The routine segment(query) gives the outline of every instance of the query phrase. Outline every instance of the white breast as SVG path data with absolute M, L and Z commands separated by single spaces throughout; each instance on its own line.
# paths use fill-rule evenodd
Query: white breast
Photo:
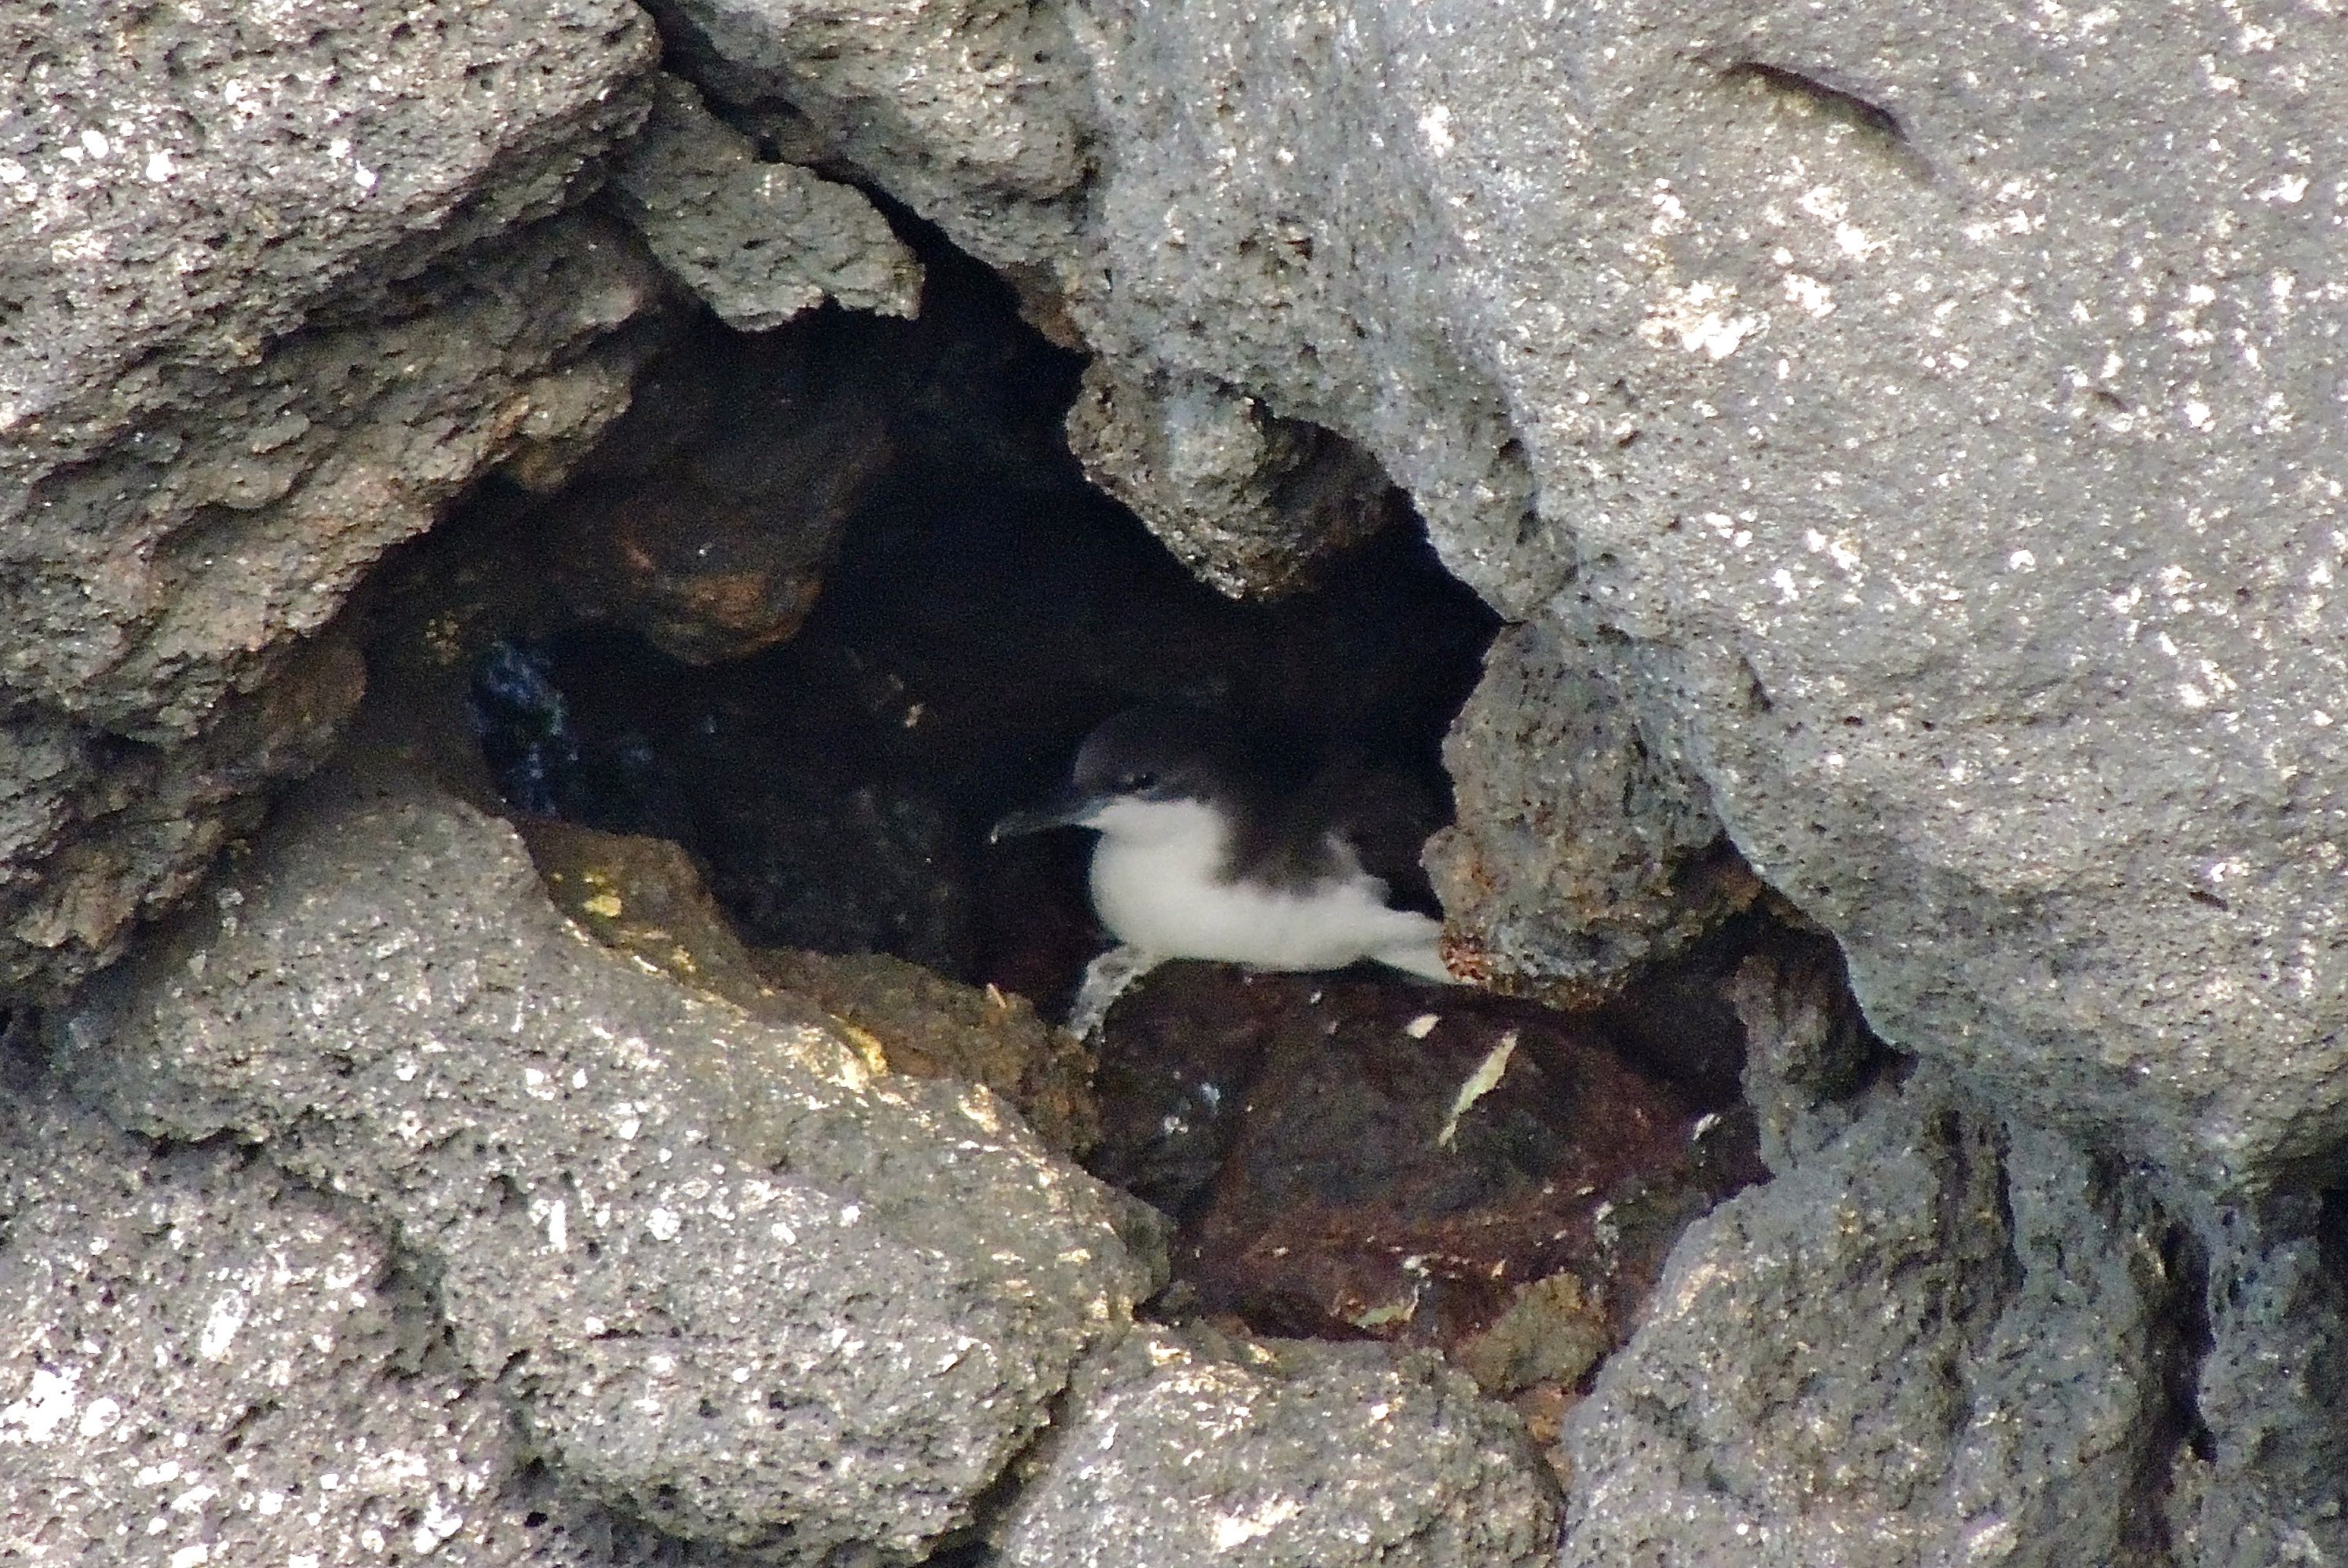
M 1117 801 L 1087 823 L 1103 833 L 1091 861 L 1090 884 L 1096 912 L 1118 941 L 1157 955 L 1234 962 L 1266 970 L 1318 971 L 1372 958 L 1432 979 L 1449 979 L 1435 953 L 1439 923 L 1422 914 L 1386 907 L 1385 886 L 1345 853 L 1343 872 L 1305 890 L 1280 891 L 1221 882 L 1227 835 L 1220 815 L 1199 802 Z

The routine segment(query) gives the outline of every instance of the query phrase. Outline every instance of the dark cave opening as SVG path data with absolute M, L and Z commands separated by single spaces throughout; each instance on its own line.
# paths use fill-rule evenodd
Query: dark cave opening
M 1271 603 L 1232 602 L 1194 580 L 1128 511 L 1087 484 L 1059 429 L 1083 366 L 1019 322 L 1008 290 L 983 269 L 933 242 L 922 316 L 902 323 L 826 309 L 782 331 L 748 338 L 704 315 L 691 322 L 580 474 L 551 498 L 493 481 L 396 575 L 408 583 L 469 582 L 456 596 L 428 591 L 470 658 L 466 707 L 497 793 L 510 809 L 680 843 L 705 867 L 712 892 L 754 944 L 897 955 L 951 976 L 1061 1004 L 1096 944 L 1081 889 L 1082 834 L 1062 833 L 989 846 L 985 828 L 1007 809 L 1047 793 L 1087 729 L 1127 706 L 1169 699 L 1226 716 L 1307 756 L 1359 750 L 1448 799 L 1438 747 L 1498 620 L 1440 567 L 1416 526 L 1393 527 L 1337 562 L 1315 588 Z M 765 451 L 761 422 L 798 419 L 813 435 Z
M 736 957 L 695 956 L 680 974 L 751 971 L 736 1000 L 788 989 L 881 1042 L 891 1067 L 974 1078 L 1007 1095 L 1042 1135 L 1168 1216 L 1176 1282 L 1152 1310 L 1262 1332 L 1435 1345 L 1549 1430 L 1627 1326 L 1684 1223 L 1761 1173 L 1741 1086 L 1746 1035 L 1731 994 L 1748 960 L 1841 973 L 1808 951 L 1826 940 L 1756 906 L 1605 1006 L 1579 1012 L 1377 971 L 1261 975 L 1211 965 L 1169 965 L 1121 1002 L 1094 1051 L 1035 1023 L 1011 1062 L 973 1063 L 932 1047 L 973 1018 L 994 1030 L 1021 995 L 1057 1019 L 1085 963 L 1105 945 L 1084 889 L 1090 835 L 1066 830 L 990 844 L 989 823 L 1047 794 L 1094 724 L 1136 703 L 1179 701 L 1279 737 L 1300 757 L 1363 753 L 1448 802 L 1440 746 L 1500 622 L 1440 565 L 1413 520 L 1340 555 L 1312 587 L 1272 602 L 1233 602 L 1196 581 L 1130 512 L 1087 484 L 1061 432 L 1084 366 L 1025 325 L 1001 281 L 908 221 L 929 275 L 921 317 L 901 322 L 826 309 L 753 337 L 682 307 L 626 410 L 553 489 L 497 479 L 380 577 L 368 607 L 373 712 L 457 789 L 520 826 L 558 902 L 610 942 L 623 922 L 592 920 L 602 895 L 676 949 L 705 888 Z

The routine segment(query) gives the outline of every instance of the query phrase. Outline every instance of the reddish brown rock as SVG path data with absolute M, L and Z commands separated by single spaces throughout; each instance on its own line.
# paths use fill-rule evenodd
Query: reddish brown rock
M 1752 1174 L 1748 1134 L 1737 1137 L 1659 1074 L 1631 1066 L 1591 1020 L 1478 994 L 1344 976 L 1251 976 L 1223 967 L 1181 964 L 1151 975 L 1111 1017 L 1100 1079 L 1108 1130 L 1095 1169 L 1172 1212 L 1184 1225 L 1175 1250 L 1179 1305 L 1263 1332 L 1385 1339 L 1454 1350 L 1498 1391 L 1570 1387 L 1622 1334 L 1680 1225 Z

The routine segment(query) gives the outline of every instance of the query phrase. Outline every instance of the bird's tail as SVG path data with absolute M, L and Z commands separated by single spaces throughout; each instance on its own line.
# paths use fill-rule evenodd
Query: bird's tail
M 1446 984 L 1464 984 L 1445 966 L 1440 953 L 1441 922 L 1414 912 L 1396 912 L 1397 936 L 1372 955 L 1377 962 L 1425 980 Z

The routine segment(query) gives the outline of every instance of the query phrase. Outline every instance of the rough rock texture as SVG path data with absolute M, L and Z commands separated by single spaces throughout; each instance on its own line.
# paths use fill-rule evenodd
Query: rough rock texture
M 847 308 L 909 317 L 917 312 L 922 269 L 864 195 L 788 163 L 760 161 L 750 139 L 710 115 L 695 88 L 674 77 L 663 76 L 652 116 L 612 175 L 619 207 L 664 267 L 703 298 L 728 325 L 747 332 L 771 329 L 830 297 Z
M 2170 1386 L 2188 1352 L 2172 1325 L 2193 1282 L 2169 1270 L 2168 1221 L 2060 1137 L 2004 1126 L 1928 1087 L 1874 1106 L 1837 1141 L 1777 1181 L 1732 1199 L 1691 1228 L 1652 1299 L 1650 1322 L 1601 1372 L 1593 1397 L 1568 1417 L 1564 1446 L 1577 1480 L 1562 1563 L 1883 1565 L 1936 1563 L 2153 1564 L 2172 1562 L 2163 1512 L 2172 1465 L 2192 1459 Z
M 1078 1171 L 1053 1161 L 979 1088 L 870 1077 L 848 1041 L 819 1027 L 772 1028 L 599 949 L 551 909 L 512 831 L 445 799 L 336 774 L 314 785 L 177 939 L 101 977 L 82 1006 L 57 1021 L 66 1078 L 135 1127 L 189 1140 L 225 1131 L 260 1141 L 280 1167 L 345 1197 L 396 1239 L 433 1284 L 464 1370 L 499 1386 L 534 1442 L 574 1485 L 673 1532 L 811 1563 L 860 1542 L 898 1562 L 971 1520 L 980 1498 L 1035 1431 L 1080 1357 L 1117 1336 L 1151 1273 L 1118 1239 L 1119 1209 Z
M 2275 1563 L 2319 1563 L 2348 1556 L 2348 1434 L 2338 1418 L 2348 1394 L 2348 1295 L 2343 1286 L 2340 1257 L 2308 1236 L 2321 1226 L 2336 1243 L 2338 1217 L 2320 1218 L 2308 1200 L 2290 1200 L 2265 1215 L 2227 1207 L 2200 1216 L 2199 1231 L 2216 1239 L 2202 1260 L 2209 1337 L 2199 1369 L 2193 1410 L 2202 1429 L 2195 1452 L 2181 1458 L 2168 1519 L 2182 1556 L 2214 1568 L 2242 1568 Z
M 995 1532 L 1001 1562 L 1022 1568 L 1181 1568 L 1210 1562 L 1248 1568 L 1524 1568 L 1553 1561 L 1557 1513 L 1551 1485 L 1529 1456 L 1513 1417 L 1478 1398 L 1472 1383 L 1423 1355 L 1394 1358 L 1381 1348 L 1294 1342 L 1252 1345 L 1208 1333 L 1138 1332 L 1086 1376 L 1073 1416 L 1031 1464 L 1025 1489 Z
M 355 683 L 286 672 L 332 662 L 304 649 L 367 565 L 490 464 L 572 450 L 623 405 L 635 345 L 613 332 L 644 307 L 654 274 L 608 231 L 561 219 L 516 229 L 555 210 L 586 160 L 633 125 L 655 42 L 640 12 L 616 0 L 570 0 L 527 16 L 490 8 L 397 19 L 353 4 L 197 15 L 77 5 L 12 9 L 0 26 L 0 706 L 13 758 L 0 824 L 0 985 L 67 981 L 116 951 L 127 920 L 184 890 L 261 784 L 303 767 L 357 691 Z
M 222 1145 L 158 1150 L 43 1094 L 0 1101 L 0 1462 L 10 1480 L 0 1504 L 0 1554 L 18 1563 L 313 1563 L 316 1568 L 418 1559 L 520 1568 L 592 1568 L 651 1561 L 661 1543 L 536 1480 L 495 1388 L 457 1368 L 424 1292 L 395 1267 L 383 1241 L 335 1201 L 294 1183 L 247 1152 Z
M 8 921 L 0 942 L 0 985 L 13 985 L 41 975 L 54 985 L 118 952 L 131 921 L 183 896 L 229 835 L 257 819 L 265 785 L 317 766 L 364 688 L 365 671 L 358 655 L 345 643 L 328 636 L 282 668 L 275 682 L 259 693 L 222 704 L 211 728 L 193 746 L 166 748 L 143 745 L 24 705 L 0 721 L 0 898 Z
M 721 996 L 770 1025 L 843 1025 L 868 1067 L 922 1078 L 950 1078 L 985 1086 L 1014 1106 L 1047 1149 L 1070 1159 L 1099 1141 L 1101 1114 L 1091 1089 L 1092 1055 L 1069 1032 L 1045 1023 L 1025 999 L 955 982 L 922 967 L 879 954 L 840 954 L 746 947 L 709 894 L 689 856 L 669 841 L 605 833 L 559 821 L 533 820 L 519 827 L 555 905 L 603 944 L 625 952 L 686 985 Z
M 911 8 L 869 3 L 773 5 L 756 0 L 656 0 L 653 6 L 686 76 L 727 102 L 747 107 L 781 102 L 807 122 L 811 144 L 878 179 L 891 192 L 955 232 L 981 228 L 1019 233 L 1018 255 L 991 254 L 984 259 L 1025 272 L 1057 259 L 1074 237 L 1070 208 L 1089 169 L 1084 145 L 1087 104 L 1066 19 L 1056 7 L 994 5 L 964 0 Z
M 1091 1150 L 1101 1139 L 1100 1110 L 1091 1088 L 1093 1056 L 1070 1031 L 1044 1020 L 1026 998 L 953 981 L 919 965 L 881 954 L 829 954 L 800 950 L 760 949 L 752 955 L 759 974 L 816 1004 L 869 1040 L 893 1070 L 927 1078 L 952 1078 L 985 1085 L 1015 1106 L 1040 1140 L 1056 1153 L 1074 1159 Z
M 1251 399 L 1200 382 L 1164 387 L 1122 380 L 1107 360 L 1087 366 L 1083 392 L 1067 417 L 1068 439 L 1092 480 L 1132 508 L 1197 576 L 1231 596 L 1271 595 L 1307 586 L 1332 556 L 1403 518 L 1406 506 L 1372 458 L 1323 428 L 1273 418 Z
M 628 82 L 649 64 L 654 41 L 640 13 L 617 0 L 575 0 L 535 15 L 480 9 L 391 24 L 356 5 L 130 23 L 101 7 L 12 12 L 0 54 L 17 62 L 15 115 L 0 122 L 0 192 L 19 242 L 1 253 L 12 312 L 0 395 L 8 610 L 0 671 L 12 687 L 108 720 L 185 735 L 227 682 L 218 655 L 234 647 L 254 664 L 282 619 L 304 631 L 323 621 L 357 563 L 430 521 L 434 473 L 456 468 L 426 438 L 510 441 L 530 418 L 579 402 L 612 411 L 611 383 L 523 391 L 606 331 L 628 285 L 584 234 L 560 233 L 518 247 L 510 235 L 454 289 L 480 318 L 397 329 L 433 300 L 385 285 L 473 241 L 552 211 L 582 161 L 642 115 Z M 293 336 L 329 304 L 342 325 Z M 386 339 L 351 319 L 386 315 Z
M 1640 968 L 1669 955 L 1759 894 L 1759 885 L 1720 848 L 1721 829 L 1702 782 L 1674 759 L 1653 753 L 1623 704 L 1624 662 L 1620 647 L 1567 637 L 1536 623 L 1506 630 L 1486 655 L 1484 677 L 1454 724 L 1446 748 L 1458 821 L 1429 841 L 1425 860 L 1447 918 L 1447 958 L 1458 973 L 1562 1006 L 1587 1004 L 1613 991 Z
M 17 732 L 58 762 L 11 770 L 20 827 L 5 834 L 0 983 L 67 979 L 111 955 L 129 918 L 187 887 L 225 831 L 226 808 L 266 780 L 303 769 L 358 694 L 356 676 L 322 682 L 316 636 L 364 572 L 390 545 L 431 525 L 439 507 L 488 466 L 538 448 L 573 447 L 623 406 L 636 340 L 611 335 L 650 304 L 655 275 L 608 227 L 559 218 L 403 288 L 397 306 L 360 325 L 304 330 L 200 402 L 149 413 L 133 438 L 88 460 L 51 469 L 29 491 L 30 523 L 1 524 L 0 601 L 9 605 L 6 665 Z M 148 810 L 158 795 L 182 809 L 157 820 Z
M 1684 756 L 1754 866 L 1842 937 L 1871 1018 L 1894 1043 L 1947 1059 L 1999 1096 L 2121 1132 L 2137 1150 L 2213 1185 L 2265 1181 L 2348 1136 L 2348 949 L 2340 923 L 2343 638 L 2333 285 L 2324 280 L 2340 205 L 2320 179 L 2348 124 L 2326 23 L 2294 12 L 2121 29 L 2105 11 L 2026 19 L 2000 5 L 1716 8 L 1660 1 L 1601 11 L 1351 3 L 1264 17 L 1244 0 L 1170 8 L 1115 3 L 989 16 L 956 52 L 935 43 L 963 14 L 925 11 L 830 70 L 815 61 L 851 13 L 680 3 L 735 67 L 718 90 L 787 96 L 876 176 L 1058 310 L 1128 380 L 1200 378 L 1355 440 L 1414 496 L 1447 562 L 1506 612 L 1627 636 L 1632 706 L 1659 753 Z M 1096 182 L 1072 220 L 1065 119 L 1085 87 Z M 869 51 L 892 51 L 902 85 L 882 108 L 855 97 L 882 74 Z M 995 132 L 983 172 L 952 134 L 976 118 Z M 1062 28 L 1079 46 L 1006 58 L 1005 35 L 1049 41 Z

